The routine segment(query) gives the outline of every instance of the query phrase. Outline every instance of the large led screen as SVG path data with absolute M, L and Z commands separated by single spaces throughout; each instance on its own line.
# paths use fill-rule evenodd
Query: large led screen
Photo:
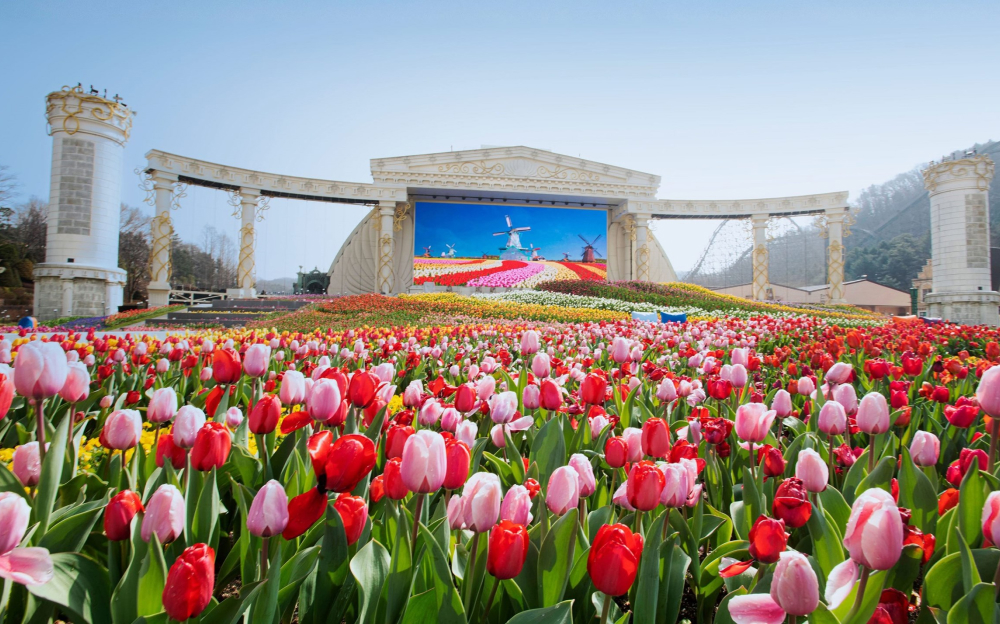
M 549 280 L 606 280 L 606 241 L 607 213 L 603 210 L 458 203 L 418 202 L 415 208 L 414 261 L 414 284 L 432 283 L 447 286 L 530 288 Z

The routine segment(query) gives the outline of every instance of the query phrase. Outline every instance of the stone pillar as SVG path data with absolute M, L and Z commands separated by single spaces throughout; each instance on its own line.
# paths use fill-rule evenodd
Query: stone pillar
M 396 209 L 396 201 L 388 202 L 384 201 L 379 204 L 379 219 L 378 258 L 375 291 L 387 295 L 393 292 L 394 285 L 393 264 L 394 236 L 394 217 Z
M 843 246 L 844 222 L 847 213 L 842 209 L 826 211 L 826 228 L 828 239 L 827 254 L 828 268 L 827 279 L 830 287 L 828 304 L 846 304 L 844 288 L 845 251 Z
M 994 174 L 994 162 L 986 155 L 952 160 L 932 165 L 923 172 L 925 185 L 930 194 L 931 211 L 932 259 L 932 292 L 925 297 L 929 316 L 943 318 L 957 323 L 999 325 L 1000 294 L 991 288 L 988 189 Z
M 100 316 L 116 313 L 122 302 L 122 287 L 127 275 L 118 265 L 122 168 L 124 147 L 130 135 L 132 111 L 118 102 L 85 92 L 80 87 L 64 89 L 48 94 L 46 114 L 53 143 L 52 165 L 48 214 L 46 259 L 34 269 L 35 286 L 34 315 L 43 321 L 67 315 Z
M 766 300 L 768 291 L 770 287 L 768 273 L 768 255 L 766 233 L 769 218 L 769 214 L 755 214 L 751 216 L 753 233 L 752 268 L 753 272 L 752 291 L 754 300 Z
M 240 244 L 239 259 L 237 270 L 237 289 L 228 289 L 227 293 L 230 298 L 255 298 L 255 230 L 254 225 L 257 209 L 257 203 L 260 196 L 260 189 L 241 188 L 239 192 L 240 196 L 241 226 L 239 237 Z
M 633 265 L 633 279 L 640 281 L 650 281 L 650 261 L 651 257 L 649 243 L 649 214 L 637 214 L 635 217 L 635 235 Z
M 151 170 L 150 175 L 153 189 L 155 213 L 150 226 L 151 230 L 150 235 L 151 246 L 150 259 L 150 281 L 147 287 L 149 307 L 163 306 L 169 303 L 171 271 L 171 250 L 173 231 L 170 213 L 172 205 L 173 193 L 178 179 L 176 175 Z

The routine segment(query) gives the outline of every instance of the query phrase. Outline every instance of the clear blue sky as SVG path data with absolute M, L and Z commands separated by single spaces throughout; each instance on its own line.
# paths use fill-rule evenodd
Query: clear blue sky
M 994 1 L 936 2 L 511 2 L 456 2 L 7 2 L 0 4 L 0 82 L 0 160 L 20 178 L 22 195 L 48 196 L 51 144 L 44 131 L 44 94 L 80 82 L 121 94 L 139 114 L 126 153 L 127 171 L 144 164 L 143 153 L 153 148 L 246 168 L 344 180 L 369 181 L 369 158 L 509 144 L 528 145 L 663 175 L 661 198 L 744 198 L 842 190 L 858 191 L 946 152 L 999 136 L 1000 4 Z M 276 201 L 260 230 L 259 278 L 290 276 L 300 264 L 325 268 L 365 210 L 356 207 Z M 197 189 L 174 220 L 183 238 L 197 242 L 205 224 L 237 233 L 223 193 Z M 677 269 L 689 268 L 707 240 L 712 224 L 668 222 L 655 230 Z M 130 174 L 124 181 L 124 200 L 135 205 L 143 199 Z

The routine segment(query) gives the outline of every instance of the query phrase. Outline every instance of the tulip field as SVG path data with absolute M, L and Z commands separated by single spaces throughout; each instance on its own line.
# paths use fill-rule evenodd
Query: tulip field
M 524 261 L 489 259 L 466 259 L 432 258 L 417 256 L 414 260 L 414 284 L 432 283 L 447 286 L 533 288 L 544 282 L 559 280 L 605 281 L 607 277 L 606 264 L 565 261 Z
M 0 342 L 0 623 L 405 624 L 675 623 L 986 624 L 1000 619 L 1000 484 L 996 443 L 1000 430 L 1000 335 L 995 329 L 888 319 L 856 309 L 793 310 L 746 307 L 683 287 L 625 284 L 567 285 L 565 275 L 549 290 L 475 298 L 448 294 L 333 299 L 242 329 L 159 334 L 85 331 L 24 335 Z M 628 318 L 637 305 L 673 306 L 689 315 L 685 323 L 647 323 Z

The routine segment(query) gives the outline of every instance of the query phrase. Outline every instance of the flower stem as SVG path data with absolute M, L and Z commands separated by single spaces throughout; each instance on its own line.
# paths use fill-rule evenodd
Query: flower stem
M 472 585 L 475 578 L 475 572 L 476 562 L 480 533 L 476 531 L 471 541 L 470 548 L 469 565 L 466 570 L 465 580 L 463 587 L 465 594 L 464 606 L 467 614 L 469 612 L 470 602 L 474 589 Z
M 604 597 L 601 617 L 600 624 L 606 624 L 610 610 L 610 606 L 613 598 L 605 593 Z
M 492 603 L 495 598 L 499 584 L 500 584 L 500 579 L 495 577 L 493 585 L 485 608 L 483 617 L 482 624 L 486 624 Z
M 46 453 L 45 442 L 45 430 L 44 407 L 44 399 L 39 399 L 36 403 L 36 414 L 37 422 L 36 427 L 37 429 L 36 436 L 39 446 L 39 457 L 40 464 L 44 465 Z
M 876 440 L 876 434 L 870 434 L 869 446 L 868 453 L 869 454 L 868 461 L 868 473 L 870 474 L 873 472 L 875 464 Z
M 268 565 L 269 537 L 262 537 L 261 564 L 261 579 L 262 581 L 267 578 Z
M 995 594 L 995 599 L 1000 602 L 1000 564 L 998 564 L 997 569 L 994 576 Z
M 415 553 L 415 545 L 418 533 L 419 525 L 419 521 L 424 500 L 424 494 L 417 494 L 417 500 L 414 515 L 411 539 L 411 559 Z
M 855 601 L 848 616 L 845 621 L 852 621 L 861 607 L 864 597 L 866 587 L 870 573 L 870 569 L 862 565 L 862 569 Z

